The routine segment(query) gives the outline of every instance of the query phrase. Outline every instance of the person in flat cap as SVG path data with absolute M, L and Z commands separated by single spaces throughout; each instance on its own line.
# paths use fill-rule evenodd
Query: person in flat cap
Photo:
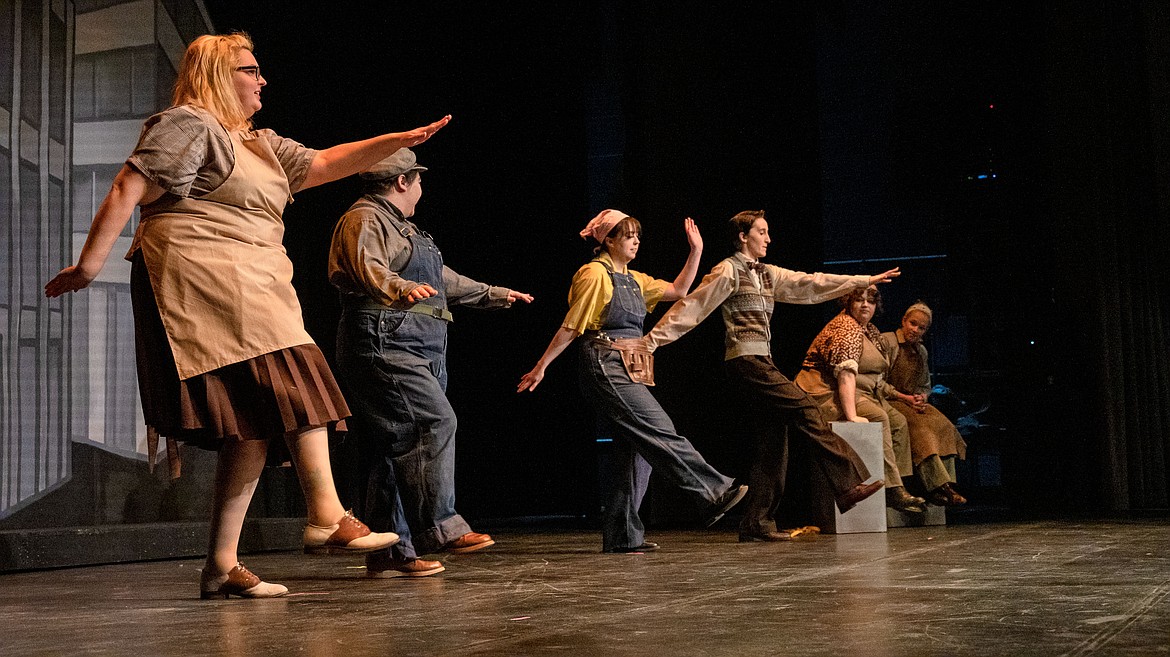
M 422 194 L 421 167 L 414 152 L 405 147 L 360 173 L 365 193 L 343 215 L 334 230 L 328 261 L 328 279 L 339 290 L 342 309 L 337 338 L 337 361 L 358 430 L 363 431 L 370 470 L 366 509 L 371 527 L 393 528 L 401 540 L 389 550 L 367 554 L 367 576 L 428 576 L 445 570 L 440 562 L 418 558 L 423 554 L 473 552 L 495 544 L 490 535 L 474 532 L 455 508 L 454 464 L 456 416 L 447 398 L 446 338 L 452 307 L 507 308 L 517 301 L 532 302 L 531 295 L 471 280 L 447 267 L 434 240 L 411 221 Z
M 689 259 L 673 282 L 655 278 L 628 268 L 640 247 L 641 227 L 639 220 L 613 209 L 601 212 L 579 233 L 582 238 L 596 240 L 595 257 L 576 272 L 570 288 L 568 313 L 535 367 L 521 378 L 517 392 L 534 391 L 544 377 L 547 367 L 579 336 L 579 379 L 583 394 L 596 411 L 601 428 L 613 441 L 612 471 L 602 479 L 614 482 L 605 504 L 602 550 L 611 553 L 635 553 L 659 549 L 657 544 L 645 541 L 644 527 L 638 514 L 652 469 L 690 496 L 710 526 L 741 500 L 748 490 L 711 467 L 684 436 L 679 435 L 668 416 L 646 387 L 653 384 L 653 362 L 640 346 L 644 317 L 661 301 L 673 301 L 684 296 L 696 276 L 704 242 L 692 218 L 685 219 L 684 227 L 690 247 Z

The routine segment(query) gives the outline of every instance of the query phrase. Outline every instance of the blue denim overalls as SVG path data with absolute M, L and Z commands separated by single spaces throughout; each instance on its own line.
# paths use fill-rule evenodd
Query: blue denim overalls
M 349 384 L 347 397 L 360 427 L 366 431 L 377 452 L 367 494 L 365 520 L 375 531 L 395 531 L 402 538 L 391 550 L 396 557 L 405 559 L 432 552 L 472 530 L 455 509 L 454 471 L 456 416 L 445 394 L 447 383 L 446 363 L 447 321 L 435 316 L 384 307 L 371 303 L 344 306 L 338 333 L 338 365 Z M 442 255 L 430 236 L 393 217 L 390 222 L 412 243 L 412 256 L 400 275 L 406 279 L 431 285 L 439 294 L 417 303 L 441 311 L 446 309 Z M 384 216 L 387 212 L 369 201 L 367 205 Z
M 678 435 L 672 422 L 645 385 L 633 382 L 625 369 L 619 352 L 606 343 L 609 338 L 641 338 L 647 309 L 642 291 L 632 275 L 615 272 L 603 261 L 613 285 L 613 296 L 603 312 L 600 331 L 584 333 L 579 352 L 579 380 L 583 393 L 598 414 L 601 430 L 614 438 L 612 459 L 603 460 L 602 480 L 613 482 L 607 495 L 603 521 L 603 551 L 610 551 L 636 547 L 644 543 L 644 527 L 638 514 L 652 468 L 656 468 L 673 484 L 694 497 L 699 508 L 705 510 L 732 486 L 732 480 L 713 469 L 683 436 Z

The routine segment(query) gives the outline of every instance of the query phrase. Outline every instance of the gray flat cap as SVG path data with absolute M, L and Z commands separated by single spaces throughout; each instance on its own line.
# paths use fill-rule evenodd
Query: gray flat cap
M 401 148 L 389 157 L 373 165 L 368 169 L 359 174 L 363 180 L 374 180 L 390 178 L 395 178 L 410 171 L 427 171 L 426 167 L 418 165 L 415 153 L 408 148 Z

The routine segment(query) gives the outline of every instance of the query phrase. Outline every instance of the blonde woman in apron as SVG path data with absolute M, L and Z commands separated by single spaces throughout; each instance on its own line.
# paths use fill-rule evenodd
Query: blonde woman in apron
M 300 306 L 291 282 L 292 265 L 284 251 L 282 213 L 292 193 L 354 174 L 404 147 L 420 144 L 445 125 L 450 117 L 408 132 L 387 134 L 318 151 L 252 126 L 251 117 L 261 106 L 261 92 L 266 84 L 246 34 L 200 36 L 189 45 L 179 70 L 171 108 L 147 120 L 138 143 L 97 212 L 77 263 L 62 270 L 45 288 L 49 298 L 85 288 L 98 275 L 135 207 L 141 205 L 141 221 L 127 257 L 132 263 L 131 287 L 135 318 L 139 384 L 149 436 L 218 450 L 208 553 L 200 584 L 202 598 L 273 597 L 288 593 L 284 586 L 263 582 L 239 563 L 237 552 L 242 522 L 268 455 L 269 442 L 288 449 L 307 501 L 308 520 L 303 539 L 306 553 L 362 553 L 387 547 L 399 539 L 394 533 L 374 533 L 342 507 L 335 489 L 329 463 L 327 428 L 341 424 L 350 413 L 323 356 L 304 329 Z

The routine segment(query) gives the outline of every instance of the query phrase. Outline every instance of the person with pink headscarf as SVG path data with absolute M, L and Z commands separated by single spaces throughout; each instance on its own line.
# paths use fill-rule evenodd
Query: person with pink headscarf
M 536 390 L 551 362 L 579 337 L 579 380 L 584 395 L 598 414 L 603 430 L 614 439 L 613 471 L 603 521 L 603 551 L 617 554 L 657 550 L 659 545 L 645 541 L 644 527 L 638 513 L 653 468 L 690 496 L 711 526 L 746 495 L 747 486 L 738 485 L 708 464 L 685 437 L 678 434 L 668 416 L 646 387 L 653 384 L 653 361 L 642 345 L 643 320 L 659 301 L 675 301 L 687 293 L 696 276 L 703 245 L 698 228 L 690 217 L 683 222 L 691 252 L 682 270 L 672 283 L 628 268 L 640 247 L 641 225 L 638 220 L 614 209 L 601 212 L 580 232 L 581 238 L 597 240 L 596 257 L 576 272 L 569 292 L 569 312 L 534 368 L 522 377 L 517 392 Z

